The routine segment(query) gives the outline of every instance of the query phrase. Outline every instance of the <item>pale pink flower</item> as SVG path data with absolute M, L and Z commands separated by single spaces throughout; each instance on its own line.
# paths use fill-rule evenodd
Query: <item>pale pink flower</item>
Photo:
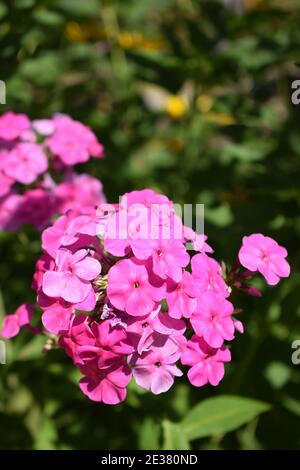
M 32 126 L 34 130 L 38 133 L 43 136 L 48 136 L 52 135 L 55 130 L 55 125 L 52 119 L 37 119 L 32 122 Z
M 72 119 L 68 116 L 63 115 L 59 115 L 53 118 L 53 123 L 55 127 L 55 131 L 47 140 L 47 145 L 53 154 L 58 157 L 66 165 L 73 165 L 88 161 L 90 156 L 101 158 L 104 153 L 103 146 L 98 141 L 94 133 L 86 126 L 79 122 Z
M 156 345 L 151 347 L 151 350 L 145 352 L 140 355 L 135 353 L 129 358 L 129 362 L 133 369 L 133 375 L 136 382 L 139 386 L 155 394 L 159 394 L 168 391 L 174 383 L 174 377 L 183 375 L 181 370 L 175 365 L 181 354 L 181 352 L 177 344 L 171 339 L 163 335 L 157 335 Z
M 110 301 L 115 308 L 125 311 L 130 315 L 137 316 L 143 316 L 148 314 L 155 309 L 156 303 L 162 299 L 164 294 L 164 289 L 156 286 L 150 283 L 149 275 L 145 266 L 133 258 L 117 262 L 108 272 L 108 283 L 107 294 Z
M 191 384 L 197 387 L 201 387 L 209 383 L 214 386 L 217 386 L 224 376 L 225 371 L 224 362 L 231 362 L 231 354 L 229 350 L 223 346 L 219 349 L 213 349 L 203 339 L 195 335 L 188 341 L 186 349 L 181 356 L 181 360 L 182 364 L 192 366 L 188 372 L 188 377 Z
M 28 304 L 23 304 L 18 308 L 14 314 L 11 314 L 4 317 L 2 328 L 0 335 L 4 338 L 8 339 L 16 336 L 19 332 L 21 327 L 29 324 L 34 314 L 34 310 L 32 305 Z
M 37 179 L 38 176 L 47 170 L 48 164 L 47 158 L 42 149 L 39 145 L 32 143 L 18 143 L 6 156 L 3 165 L 4 171 L 6 175 L 23 184 L 30 184 Z
M 11 188 L 15 181 L 11 178 L 4 174 L 4 173 L 1 169 L 1 165 L 0 167 L 0 198 L 1 198 L 6 195 L 10 192 Z
M 25 114 L 16 114 L 12 112 L 5 112 L 0 118 L 0 139 L 8 141 L 12 141 L 20 137 L 23 131 L 30 127 L 30 122 L 28 118 Z
M 281 277 L 288 277 L 290 273 L 290 266 L 286 260 L 287 250 L 271 238 L 258 233 L 248 236 L 243 237 L 243 244 L 239 252 L 239 259 L 241 264 L 249 270 L 253 272 L 259 271 L 265 278 L 269 285 L 277 285 Z
M 231 316 L 234 310 L 232 303 L 227 300 L 221 295 L 211 291 L 208 291 L 199 298 L 197 308 L 190 319 L 192 325 L 197 335 L 203 337 L 210 347 L 217 348 L 221 347 L 225 340 L 231 341 L 234 337 L 234 331 L 235 329 L 234 322 Z
M 228 287 L 225 282 L 222 276 L 222 271 L 221 267 L 217 261 L 210 257 L 205 254 L 199 253 L 193 257 L 191 262 L 192 270 L 192 274 L 196 282 L 198 290 L 200 295 L 205 292 L 211 290 L 214 292 L 218 293 L 225 297 L 229 297 L 229 292 Z
M 56 262 L 56 271 L 48 271 L 44 274 L 43 281 L 43 291 L 48 297 L 61 298 L 70 303 L 77 304 L 84 301 L 93 291 L 91 281 L 95 279 L 101 272 L 101 266 L 98 260 L 89 256 L 88 250 L 82 249 L 73 254 L 68 249 L 61 249 L 57 251 L 55 262 Z

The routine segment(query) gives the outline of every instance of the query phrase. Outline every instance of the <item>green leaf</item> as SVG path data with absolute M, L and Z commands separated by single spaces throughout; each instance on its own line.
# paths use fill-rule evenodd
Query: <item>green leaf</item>
M 139 448 L 143 450 L 159 450 L 160 448 L 159 442 L 160 434 L 160 425 L 155 422 L 153 418 L 149 416 L 143 422 L 140 428 L 139 437 Z
M 189 443 L 184 432 L 180 425 L 171 422 L 165 419 L 162 424 L 163 428 L 164 436 L 163 450 L 189 450 L 190 448 Z
M 253 420 L 258 415 L 269 410 L 270 406 L 265 403 L 251 399 L 227 395 L 207 399 L 198 404 L 195 408 L 192 409 L 181 423 L 181 428 L 188 440 L 192 440 L 213 435 L 230 432 Z

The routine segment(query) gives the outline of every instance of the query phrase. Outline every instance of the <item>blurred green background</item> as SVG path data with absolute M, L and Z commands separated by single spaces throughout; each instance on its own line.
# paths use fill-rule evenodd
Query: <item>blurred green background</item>
M 56 112 L 67 113 L 93 127 L 106 149 L 106 161 L 92 161 L 81 168 L 102 179 L 108 201 L 116 201 L 120 193 L 133 189 L 149 187 L 165 193 L 177 203 L 205 203 L 205 230 L 218 258 L 230 262 L 234 260 L 243 235 L 258 231 L 272 236 L 288 248 L 293 275 L 275 288 L 265 288 L 263 299 L 236 297 L 234 302 L 245 311 L 240 315 L 247 331 L 231 344 L 233 360 L 220 387 L 193 388 L 183 377 L 166 395 L 156 396 L 141 392 L 131 385 L 126 403 L 113 407 L 88 402 L 77 386 L 78 374 L 62 351 L 41 352 L 41 340 L 23 332 L 18 338 L 7 343 L 7 365 L 0 366 L 0 449 L 7 449 L 223 449 L 300 448 L 300 366 L 291 364 L 292 342 L 300 337 L 300 277 L 299 273 L 300 195 L 300 108 L 291 103 L 291 83 L 300 77 L 300 1 L 236 0 L 119 0 L 11 0 L 0 2 L 0 77 L 7 85 L 7 104 L 0 109 L 27 113 L 32 118 L 47 117 Z M 27 229 L 16 235 L 0 234 L 2 312 L 12 312 L 20 303 L 34 299 L 30 286 L 35 261 L 40 251 L 39 234 Z M 237 417 L 225 420 L 217 414 L 232 404 Z M 234 398 L 229 405 L 223 395 L 251 398 L 270 405 Z M 187 421 L 194 421 L 194 434 L 185 434 Z M 218 426 L 207 426 L 207 419 L 216 413 Z

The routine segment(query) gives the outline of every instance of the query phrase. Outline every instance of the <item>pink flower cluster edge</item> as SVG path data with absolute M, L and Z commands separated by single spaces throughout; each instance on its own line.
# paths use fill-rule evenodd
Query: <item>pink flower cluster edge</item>
M 94 134 L 88 127 L 66 115 L 56 114 L 51 119 L 31 120 L 24 114 L 16 114 L 12 112 L 6 112 L 0 118 L 0 230 L 16 232 L 24 225 L 31 225 L 38 229 L 42 229 L 49 225 L 55 215 L 64 213 L 71 208 L 79 213 L 88 211 L 105 201 L 102 189 L 102 184 L 95 178 L 86 174 L 76 174 L 73 167 L 77 164 L 86 162 L 92 157 L 101 159 L 104 155 L 103 147 Z
M 117 205 L 103 204 L 93 212 L 79 215 L 73 210 L 55 220 L 54 224 L 43 231 L 42 238 L 43 254 L 37 263 L 32 286 L 37 293 L 37 305 L 22 305 L 16 313 L 5 317 L 1 337 L 10 338 L 16 335 L 22 326 L 47 338 L 47 348 L 61 347 L 81 372 L 80 389 L 92 401 L 115 405 L 125 400 L 128 383 L 133 379 L 138 386 L 155 394 L 167 392 L 173 384 L 176 377 L 181 377 L 186 370 L 189 382 L 197 388 L 208 384 L 216 387 L 224 376 L 225 364 L 232 359 L 227 343 L 235 339 L 237 333 L 243 333 L 243 325 L 238 316 L 239 309 L 235 308 L 230 299 L 232 292 L 238 290 L 257 297 L 261 293 L 248 283 L 256 273 L 261 273 L 269 285 L 276 285 L 282 277 L 289 276 L 290 268 L 286 259 L 287 251 L 271 238 L 260 234 L 245 236 L 236 262 L 226 276 L 219 262 L 212 257 L 213 249 L 208 245 L 206 236 L 197 234 L 191 229 L 184 226 L 174 210 L 173 203 L 167 197 L 147 189 L 124 194 Z M 144 236 L 149 223 L 155 226 L 156 238 Z M 120 227 L 120 219 L 127 220 L 126 230 L 119 230 L 116 237 L 111 227 Z M 145 209 L 137 224 L 133 215 L 141 205 Z M 163 236 L 165 224 L 172 228 L 167 239 Z M 192 243 L 195 250 L 188 252 L 186 242 Z M 150 209 L 154 205 L 163 209 L 153 213 Z

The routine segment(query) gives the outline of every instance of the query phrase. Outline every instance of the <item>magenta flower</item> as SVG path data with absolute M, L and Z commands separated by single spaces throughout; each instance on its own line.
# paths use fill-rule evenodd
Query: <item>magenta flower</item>
M 224 362 L 231 362 L 231 354 L 229 350 L 223 346 L 219 349 L 212 349 L 204 340 L 204 339 L 194 335 L 188 343 L 186 349 L 181 356 L 181 360 L 182 364 L 192 366 L 188 373 L 188 377 L 191 384 L 197 387 L 201 387 L 209 383 L 214 386 L 217 386 L 224 376 L 225 371 Z
M 249 270 L 254 272 L 259 271 L 265 278 L 269 285 L 276 285 L 279 281 L 281 277 L 288 277 L 290 273 L 290 266 L 286 260 L 287 250 L 271 238 L 258 233 L 243 237 L 243 243 L 239 253 L 239 259 L 241 264 Z
M 126 326 L 126 330 L 133 345 L 134 344 L 139 355 L 150 349 L 155 339 L 155 333 L 160 333 L 161 335 L 165 335 L 172 338 L 176 343 L 176 338 L 182 339 L 181 338 L 186 329 L 185 323 L 181 320 L 175 319 L 170 317 L 167 312 L 161 312 L 159 307 L 147 316 L 142 318 L 130 317 Z
M 13 184 L 14 184 L 14 180 L 6 175 L 4 173 L 1 169 L 1 166 L 0 167 L 0 198 L 8 194 Z
M 30 122 L 27 116 L 23 114 L 16 114 L 12 112 L 5 112 L 0 118 L 0 139 L 7 141 L 12 141 L 20 137 L 24 131 L 30 127 Z
M 156 345 L 152 346 L 151 350 L 143 353 L 139 356 L 136 352 L 129 358 L 129 362 L 133 369 L 133 375 L 136 382 L 139 386 L 155 394 L 159 394 L 168 391 L 173 384 L 175 376 L 183 376 L 182 372 L 175 364 L 179 358 L 181 353 L 177 344 L 171 339 L 163 335 L 157 334 L 156 337 Z
M 192 269 L 192 273 L 197 285 L 200 294 L 201 294 L 209 290 L 220 294 L 225 297 L 229 296 L 228 286 L 226 284 L 222 276 L 222 272 L 221 267 L 217 261 L 210 257 L 205 254 L 200 253 L 194 256 L 191 261 Z
M 45 309 L 42 315 L 42 323 L 46 330 L 53 334 L 59 334 L 69 329 L 71 321 L 75 312 L 73 307 L 68 306 L 68 307 L 64 306 L 61 302 L 56 302 L 49 307 Z
M 132 246 L 135 255 L 138 259 L 145 260 L 151 256 L 153 264 L 153 272 L 163 279 L 170 278 L 176 282 L 180 282 L 182 277 L 183 269 L 189 262 L 190 258 L 183 244 L 180 240 L 153 240 L 140 240 L 138 248 L 137 244 Z
M 16 336 L 19 332 L 21 327 L 29 324 L 34 314 L 34 310 L 32 305 L 28 304 L 23 304 L 18 308 L 14 314 L 11 314 L 4 317 L 2 329 L 0 335 L 4 338 L 8 339 Z
M 85 376 L 80 380 L 79 385 L 82 392 L 91 400 L 97 402 L 102 402 L 106 404 L 113 405 L 120 403 L 126 398 L 126 387 L 131 379 L 131 372 L 125 361 L 120 356 L 113 366 L 108 368 L 99 369 L 97 360 L 95 359 L 84 364 L 78 367 Z
M 202 336 L 209 346 L 216 348 L 221 347 L 225 340 L 232 340 L 234 337 L 234 333 L 235 329 L 234 322 L 231 316 L 234 310 L 234 308 L 232 304 L 219 294 L 209 291 L 202 295 L 198 300 L 198 305 L 196 310 L 190 318 L 191 323 L 197 335 Z
M 77 304 L 84 301 L 93 291 L 91 283 L 101 272 L 101 266 L 98 260 L 89 256 L 88 250 L 83 249 L 79 250 L 73 254 L 67 249 L 59 249 L 57 253 L 55 261 L 56 265 L 56 271 L 48 271 L 44 274 L 42 290 L 49 297 L 61 298 L 70 303 Z
M 110 301 L 116 309 L 126 311 L 129 315 L 138 316 L 143 316 L 148 314 L 155 309 L 156 303 L 163 298 L 164 291 L 165 290 L 150 283 L 149 275 L 145 266 L 133 258 L 117 262 L 108 272 L 108 283 L 107 294 Z
M 23 184 L 30 184 L 37 179 L 39 175 L 47 170 L 48 164 L 48 160 L 41 147 L 34 143 L 23 143 L 18 144 L 6 155 L 4 163 L 4 170 L 6 175 Z
M 169 310 L 169 315 L 174 318 L 183 318 L 181 317 L 189 318 L 196 309 L 197 305 L 197 300 L 196 298 L 199 293 L 197 290 L 197 287 L 195 281 L 190 273 L 186 271 L 184 271 L 181 281 L 177 284 L 173 282 L 169 282 L 167 286 L 166 299 L 168 304 Z

